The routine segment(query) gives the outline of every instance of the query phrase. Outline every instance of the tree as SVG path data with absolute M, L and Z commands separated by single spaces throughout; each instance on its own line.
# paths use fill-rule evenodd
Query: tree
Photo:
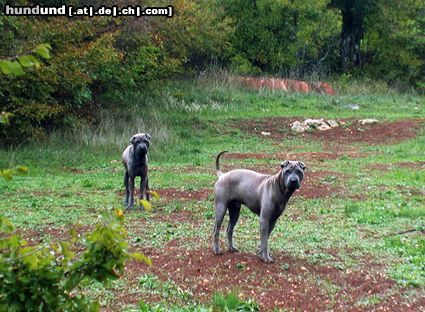
M 305 1 L 234 0 L 220 0 L 225 16 L 231 17 L 235 31 L 232 37 L 232 43 L 235 55 L 232 60 L 241 65 L 250 64 L 255 68 L 252 72 L 264 71 L 285 74 L 292 73 L 301 75 L 310 71 L 321 72 L 332 66 L 331 57 L 336 49 L 334 44 L 339 32 L 339 15 L 334 11 L 327 8 L 329 0 Z
M 378 79 L 384 80 L 397 87 L 407 89 L 413 86 L 418 90 L 425 91 L 425 85 L 424 81 L 425 73 L 425 61 L 423 56 L 425 55 L 425 4 L 424 0 L 406 0 L 402 1 L 392 0 L 376 0 L 377 7 L 374 13 L 369 15 L 365 21 L 365 35 L 362 41 L 362 50 L 364 63 L 362 67 L 362 71 Z
M 341 63 L 342 70 L 345 72 L 353 68 L 361 65 L 361 41 L 364 36 L 364 24 L 365 18 L 376 10 L 376 0 L 332 0 L 329 5 L 332 8 L 336 8 L 341 12 L 342 18 L 342 24 L 340 45 Z

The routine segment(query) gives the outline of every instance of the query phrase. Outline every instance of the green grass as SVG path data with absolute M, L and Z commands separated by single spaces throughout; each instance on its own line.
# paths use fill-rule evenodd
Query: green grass
M 359 118 L 368 117 L 389 120 L 425 117 L 424 98 L 410 94 L 404 95 L 394 93 L 342 95 L 331 97 L 314 94 L 303 95 L 263 91 L 258 92 L 212 81 L 180 82 L 164 88 L 160 96 L 130 100 L 145 109 L 132 108 L 127 112 L 103 112 L 100 125 L 95 130 L 84 125 L 67 133 L 54 133 L 47 142 L 23 144 L 19 147 L 0 150 L 0 168 L 24 164 L 30 168 L 28 176 L 16 176 L 10 181 L 0 180 L 0 214 L 12 220 L 21 230 L 30 229 L 41 231 L 47 227 L 68 226 L 75 223 L 92 224 L 100 213 L 113 207 L 122 207 L 123 171 L 120 156 L 131 134 L 140 131 L 152 132 L 153 137 L 150 158 L 150 184 L 152 189 L 160 192 L 165 187 L 185 190 L 212 189 L 216 179 L 213 169 L 215 155 L 222 150 L 244 153 L 306 152 L 322 152 L 327 150 L 323 143 L 297 137 L 280 141 L 254 136 L 229 126 L 236 120 L 276 116 L 293 116 L 339 118 Z M 425 264 L 423 230 L 425 226 L 425 206 L 424 199 L 425 171 L 396 165 L 401 162 L 424 162 L 425 131 L 423 127 L 415 138 L 397 144 L 372 146 L 361 144 L 347 146 L 359 152 L 367 152 L 367 156 L 358 158 L 344 157 L 337 160 L 326 159 L 306 164 L 310 171 L 329 170 L 345 175 L 345 179 L 340 182 L 336 176 L 328 175 L 319 182 L 342 185 L 350 195 L 358 195 L 359 199 L 351 199 L 338 193 L 331 197 L 305 200 L 294 196 L 271 236 L 270 247 L 272 252 L 284 253 L 315 266 L 327 265 L 340 270 L 359 270 L 370 262 L 382 265 L 386 277 L 393 279 L 402 287 L 415 287 L 423 290 L 425 286 L 424 268 Z M 213 195 L 204 201 L 161 200 L 154 202 L 155 210 L 151 213 L 140 211 L 128 215 L 130 243 L 135 247 L 160 248 L 170 241 L 177 241 L 180 247 L 188 249 L 209 248 L 213 223 Z M 157 293 L 165 302 L 167 295 L 175 298 L 175 305 L 197 307 L 197 301 L 171 281 L 159 281 L 156 276 L 142 275 L 135 292 Z M 235 243 L 243 252 L 254 253 L 258 243 L 258 218 L 245 208 L 235 231 Z M 222 163 L 239 167 L 256 164 L 265 164 L 274 169 L 280 161 L 268 159 L 223 159 Z M 101 294 L 104 305 L 113 300 L 111 290 L 124 287 L 126 281 L 105 288 L 95 285 L 90 290 L 94 296 Z M 334 298 L 341 287 L 326 278 L 312 277 L 312 281 L 323 288 L 325 293 Z M 196 220 L 196 227 L 189 222 L 176 223 L 159 216 L 172 216 L 181 212 L 190 212 Z M 363 308 L 379 304 L 383 299 L 377 295 L 366 295 L 356 305 Z M 394 168 L 384 171 L 374 168 L 375 164 L 392 164 Z M 359 104 L 360 110 L 350 110 L 345 106 L 352 103 Z M 145 220 L 143 229 L 133 226 L 140 220 Z M 419 230 L 406 234 L 396 234 L 409 229 Z

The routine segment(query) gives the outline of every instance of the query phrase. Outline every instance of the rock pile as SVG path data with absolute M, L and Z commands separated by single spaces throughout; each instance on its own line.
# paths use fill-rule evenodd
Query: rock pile
M 341 126 L 347 125 L 342 121 L 338 121 L 331 119 L 327 119 L 321 118 L 319 119 L 306 119 L 302 122 L 298 121 L 294 121 L 294 122 L 290 124 L 291 130 L 295 132 L 301 133 L 306 131 L 317 130 L 324 131 Z M 360 125 L 371 125 L 378 124 L 380 121 L 376 119 L 368 118 L 364 119 L 361 119 L 357 121 Z
M 334 128 L 338 127 L 341 125 L 346 124 L 343 122 L 339 122 L 335 120 L 327 120 L 323 118 L 319 118 L 321 119 L 305 119 L 304 122 L 296 121 L 291 124 L 291 130 L 295 132 L 304 132 L 308 130 L 316 130 L 325 131 Z

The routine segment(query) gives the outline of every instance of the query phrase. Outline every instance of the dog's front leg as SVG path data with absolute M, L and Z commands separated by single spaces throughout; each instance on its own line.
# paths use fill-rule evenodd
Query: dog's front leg
M 260 258 L 263 262 L 268 263 L 274 262 L 273 261 L 273 260 L 270 256 L 268 250 L 268 241 L 270 230 L 271 225 L 270 215 L 271 207 L 262 207 L 262 211 L 260 215 Z
M 148 176 L 144 176 L 146 177 L 142 177 L 140 185 L 140 199 L 142 199 L 146 198 L 147 201 L 150 201 L 149 185 L 148 182 Z
M 147 188 L 148 184 L 147 175 L 143 175 L 141 176 L 140 185 L 140 190 L 139 199 L 143 199 L 145 198 L 149 201 L 148 193 L 147 192 Z
M 274 228 L 276 224 L 278 218 L 276 217 L 277 218 L 273 218 L 270 222 L 268 234 L 268 239 L 270 236 L 270 235 Z
M 149 183 L 148 176 L 146 176 L 146 197 L 147 201 L 150 201 L 150 194 L 149 190 L 150 191 L 149 187 Z
M 135 177 L 131 175 L 130 176 L 128 182 L 128 184 L 129 200 L 127 208 L 131 210 L 133 208 L 134 204 L 134 183 Z

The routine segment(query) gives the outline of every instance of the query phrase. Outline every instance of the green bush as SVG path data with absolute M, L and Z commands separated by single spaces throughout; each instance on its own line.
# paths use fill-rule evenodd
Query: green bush
M 17 234 L 13 225 L 4 218 L 0 218 L 0 275 L 2 281 L 0 285 L 0 310 L 6 311 L 98 311 L 100 305 L 96 302 L 90 302 L 81 292 L 81 282 L 86 279 L 104 281 L 116 278 L 124 269 L 125 262 L 132 257 L 150 264 L 150 260 L 140 254 L 130 254 L 128 250 L 127 233 L 123 226 L 123 212 L 117 209 L 111 214 L 106 216 L 96 225 L 94 230 L 82 239 L 78 239 L 74 229 L 71 243 L 63 242 L 31 246 Z
M 234 55 L 230 60 L 230 67 L 231 71 L 237 74 L 245 75 L 249 74 L 253 75 L 257 75 L 261 73 L 261 69 L 252 65 L 249 60 L 240 55 Z
M 259 307 L 253 300 L 244 301 L 240 299 L 235 295 L 230 293 L 226 295 L 219 294 L 215 294 L 213 298 L 213 307 L 214 311 L 225 312 L 237 311 L 242 312 L 252 312 L 259 311 Z
M 0 111 L 13 114 L 9 124 L 0 128 L 1 143 L 11 143 L 34 139 L 43 139 L 47 133 L 57 128 L 74 128 L 77 120 L 82 118 L 89 122 L 94 122 L 99 108 L 107 108 L 113 105 L 129 105 L 127 99 L 130 93 L 149 93 L 162 81 L 182 72 L 186 68 L 208 63 L 213 59 L 224 58 L 228 43 L 227 19 L 221 21 L 216 13 L 213 0 L 200 4 L 185 0 L 178 0 L 173 3 L 176 15 L 172 18 L 145 19 L 141 22 L 128 18 L 97 17 L 88 19 L 82 18 L 64 18 L 60 17 L 23 19 L 18 17 L 0 16 L 0 24 L 3 28 L 0 40 L 8 43 L 0 47 L 0 59 L 6 59 L 29 51 L 41 42 L 49 43 L 52 48 L 52 57 L 41 66 L 27 70 L 19 75 L 11 77 L 0 73 Z M 29 2 L 22 1 L 23 6 Z

